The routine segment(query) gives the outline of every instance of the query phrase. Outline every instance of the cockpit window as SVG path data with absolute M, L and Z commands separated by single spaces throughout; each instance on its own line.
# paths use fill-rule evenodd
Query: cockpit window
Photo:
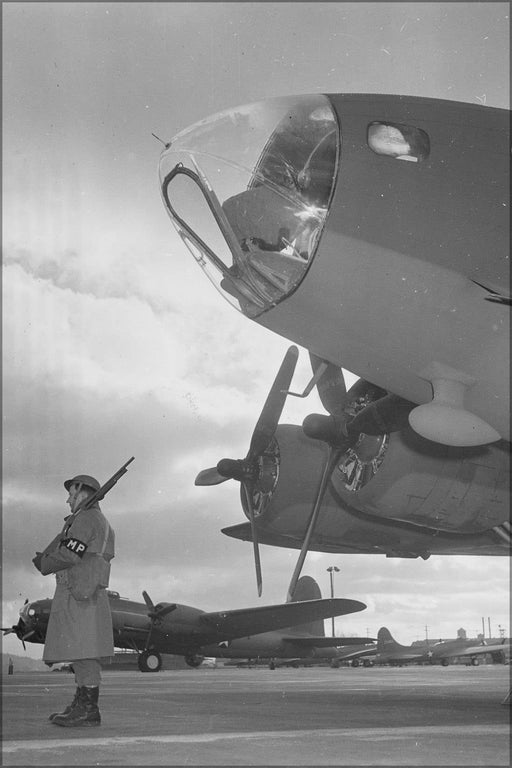
M 203 121 L 180 133 L 162 153 L 159 170 L 164 202 L 178 232 L 199 264 L 225 296 L 245 314 L 256 316 L 289 295 L 301 282 L 314 256 L 327 215 L 336 177 L 340 143 L 338 125 L 328 99 L 323 94 L 285 99 L 275 99 L 230 110 Z
M 419 162 L 428 157 L 430 150 L 430 141 L 427 133 L 421 129 L 400 123 L 374 122 L 368 126 L 368 145 L 376 154 L 389 156 L 396 159 L 414 162 Z

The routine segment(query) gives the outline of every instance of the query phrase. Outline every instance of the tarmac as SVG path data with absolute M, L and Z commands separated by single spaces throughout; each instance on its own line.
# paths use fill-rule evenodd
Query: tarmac
M 137 671 L 104 671 L 100 700 L 102 726 L 91 728 L 61 728 L 47 721 L 48 713 L 62 709 L 74 695 L 74 680 L 72 674 L 47 671 L 20 673 L 4 677 L 2 764 L 30 766 L 193 765 L 215 766 L 280 765 L 505 766 L 510 765 L 510 704 L 502 705 L 510 687 L 510 666 L 482 665 L 475 667 L 456 665 L 394 668 L 283 668 L 272 671 L 264 667 L 172 670 L 144 674 Z

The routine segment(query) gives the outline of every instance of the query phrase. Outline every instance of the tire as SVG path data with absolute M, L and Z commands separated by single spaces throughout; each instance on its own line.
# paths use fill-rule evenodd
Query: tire
M 160 654 L 155 651 L 144 651 L 138 655 L 138 664 L 140 672 L 158 672 L 162 667 L 162 659 Z
M 478 666 L 479 664 L 479 659 L 476 657 L 472 657 L 471 660 L 471 665 L 474 666 Z

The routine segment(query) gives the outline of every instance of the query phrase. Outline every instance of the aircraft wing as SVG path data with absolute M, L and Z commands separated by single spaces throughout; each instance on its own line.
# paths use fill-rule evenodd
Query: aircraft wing
M 286 635 L 281 639 L 306 647 L 333 647 L 357 645 L 357 646 L 366 645 L 374 649 L 376 654 L 376 646 L 372 645 L 373 639 L 369 638 L 353 637 L 340 637 L 312 636 Z
M 356 600 L 336 598 L 334 599 L 320 599 L 228 611 L 204 613 L 200 617 L 201 632 L 211 634 L 212 640 L 217 638 L 226 639 L 250 636 L 256 634 L 303 624 L 330 617 L 344 615 L 362 610 L 367 606 L 363 603 Z
M 378 656 L 377 648 L 374 646 L 367 646 L 364 648 L 350 650 L 349 648 L 342 648 L 340 652 L 338 658 L 343 660 L 348 659 L 353 659 L 361 657 L 372 656 Z
M 505 653 L 510 653 L 511 644 L 510 643 L 501 643 L 489 645 L 480 645 L 472 646 L 462 649 L 453 651 L 445 655 L 456 656 L 473 656 L 501 651 Z
M 382 554 L 382 549 L 365 543 L 364 534 L 362 531 L 361 538 L 361 546 L 349 546 L 337 541 L 330 549 L 328 541 L 322 541 L 322 546 L 320 551 L 325 552 L 355 554 Z M 258 539 L 260 544 L 296 549 L 301 549 L 302 543 L 302 539 L 272 532 L 270 533 L 264 529 L 258 529 Z M 242 523 L 220 529 L 227 536 L 245 541 L 252 541 L 252 535 L 250 523 Z M 315 552 L 315 546 L 311 545 L 310 549 Z

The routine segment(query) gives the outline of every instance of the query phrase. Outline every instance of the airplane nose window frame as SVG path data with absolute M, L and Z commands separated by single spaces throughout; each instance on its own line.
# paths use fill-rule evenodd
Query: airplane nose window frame
M 229 302 L 244 314 L 254 317 L 273 307 L 293 293 L 303 280 L 312 262 L 324 229 L 336 183 L 340 155 L 341 135 L 338 118 L 326 96 L 315 95 L 268 106 L 262 102 L 216 116 L 185 131 L 168 144 L 160 162 L 161 191 L 164 204 L 178 234 L 208 277 Z M 222 136 L 233 128 L 234 133 L 229 147 Z M 189 179 L 192 185 L 187 188 L 186 180 L 171 186 L 180 175 Z M 250 154 L 251 140 L 258 149 L 255 157 Z M 200 197 L 194 196 L 193 186 L 200 188 Z M 168 163 L 175 155 L 172 167 Z M 214 218 L 208 222 L 209 212 Z
M 225 234 L 221 217 L 218 214 L 217 209 L 201 179 L 198 174 L 184 166 L 183 163 L 178 163 L 166 176 L 162 183 L 162 193 L 166 205 L 172 217 L 178 224 L 196 244 L 200 249 L 205 251 L 207 255 L 224 276 L 230 277 L 229 270 L 224 263 L 194 230 L 179 215 L 171 204 L 168 192 L 169 184 L 177 175 L 182 174 L 192 179 L 197 185 L 201 191 L 231 251 L 231 245 Z

